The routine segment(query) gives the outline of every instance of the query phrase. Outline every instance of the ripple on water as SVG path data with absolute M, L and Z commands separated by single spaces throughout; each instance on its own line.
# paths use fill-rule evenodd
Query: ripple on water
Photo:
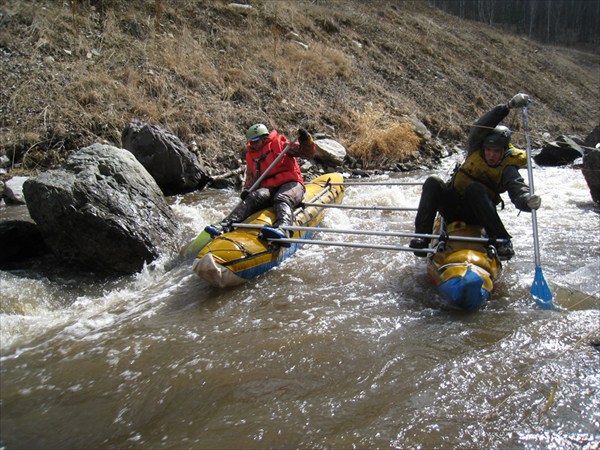
M 427 276 L 425 262 L 406 252 L 307 246 L 279 267 L 243 286 L 222 290 L 211 288 L 192 274 L 189 263 L 168 261 L 147 268 L 140 275 L 105 284 L 63 283 L 0 273 L 2 293 L 2 433 L 24 446 L 40 446 L 35 436 L 43 435 L 48 445 L 56 435 L 64 440 L 54 446 L 78 446 L 85 437 L 87 446 L 191 447 L 206 448 L 288 447 L 517 448 L 590 448 L 597 440 L 600 381 L 599 353 L 589 342 L 600 342 L 597 276 L 599 242 L 593 246 L 590 237 L 597 235 L 598 216 L 585 201 L 584 183 L 573 170 L 536 170 L 536 187 L 545 200 L 539 217 L 543 271 L 565 309 L 561 312 L 537 310 L 529 295 L 534 269 L 530 216 L 508 206 L 501 214 L 514 239 L 517 256 L 507 264 L 490 302 L 476 314 L 444 310 Z M 391 231 L 412 231 L 414 212 L 357 212 L 329 210 L 324 223 L 325 227 Z M 189 202 L 182 200 L 173 207 L 184 223 L 182 240 L 193 237 L 202 223 L 220 218 L 237 200 L 231 192 L 208 192 Z M 415 206 L 421 187 L 392 187 L 348 188 L 345 204 Z M 372 236 L 321 234 L 320 238 L 352 242 L 408 244 L 409 238 L 387 240 Z M 586 301 L 572 291 L 597 295 Z M 424 172 L 410 179 L 425 179 Z

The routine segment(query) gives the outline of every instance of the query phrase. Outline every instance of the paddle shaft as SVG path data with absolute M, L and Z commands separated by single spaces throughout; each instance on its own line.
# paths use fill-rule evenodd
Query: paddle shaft
M 528 122 L 528 107 L 526 105 L 522 107 L 523 115 L 524 129 L 526 141 L 527 166 L 529 182 L 529 189 L 530 195 L 534 195 L 534 183 L 531 156 L 531 146 Z M 533 239 L 534 249 L 535 265 L 540 267 L 541 261 L 539 247 L 539 241 L 536 210 L 532 208 L 531 213 L 532 217 Z
M 315 227 L 291 226 L 283 226 L 281 229 L 295 231 L 312 231 L 328 233 L 366 235 L 392 237 L 420 237 L 432 239 L 454 240 L 456 241 L 485 243 L 490 244 L 495 242 L 487 238 L 480 238 L 464 236 L 448 236 L 433 234 L 405 233 L 401 232 L 372 231 L 339 229 Z M 240 223 L 232 223 L 233 227 L 252 229 L 260 229 L 265 225 Z M 503 240 L 496 240 L 496 242 L 501 241 L 505 241 Z
M 258 188 L 260 184 L 274 167 L 278 164 L 281 159 L 283 158 L 290 148 L 289 143 L 283 150 L 276 158 L 259 177 L 250 188 L 248 191 L 252 192 Z
M 544 309 L 556 309 L 553 300 L 553 296 L 543 275 L 539 247 L 539 241 L 536 209 L 531 210 L 532 217 L 533 239 L 534 246 L 535 268 L 534 280 L 530 292 L 534 299 L 536 304 L 540 306 Z M 528 110 L 527 105 L 522 106 L 524 127 L 526 139 L 526 148 L 530 195 L 534 195 L 534 184 L 531 157 L 531 145 L 529 133 L 528 118 Z

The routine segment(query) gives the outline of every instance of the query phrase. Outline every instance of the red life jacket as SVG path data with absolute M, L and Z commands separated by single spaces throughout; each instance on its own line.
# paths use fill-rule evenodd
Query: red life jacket
M 269 135 L 268 139 L 260 150 L 253 152 L 249 144 L 246 147 L 246 160 L 248 173 L 252 175 L 253 180 L 257 180 L 290 142 L 283 135 L 279 135 L 277 131 L 273 130 Z M 300 168 L 295 158 L 286 154 L 260 183 L 260 187 L 278 187 L 287 182 L 294 181 L 304 183 Z

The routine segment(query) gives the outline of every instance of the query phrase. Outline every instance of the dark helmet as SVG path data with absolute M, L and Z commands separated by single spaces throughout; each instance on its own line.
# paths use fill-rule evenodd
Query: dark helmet
M 509 128 L 502 125 L 500 125 L 495 127 L 489 135 L 485 139 L 483 145 L 484 148 L 498 148 L 503 149 L 507 149 L 510 142 L 511 136 L 511 132 Z

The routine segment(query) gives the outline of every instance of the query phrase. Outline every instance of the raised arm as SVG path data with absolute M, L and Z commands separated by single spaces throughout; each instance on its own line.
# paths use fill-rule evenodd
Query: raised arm
M 529 100 L 528 94 L 519 93 L 512 97 L 510 101 L 505 104 L 501 104 L 497 105 L 480 117 L 471 127 L 467 141 L 467 156 L 476 151 L 482 148 L 483 142 L 487 136 L 509 113 L 511 109 L 520 107 L 526 105 Z
M 316 152 L 316 147 L 313 139 L 311 135 L 303 128 L 298 129 L 298 140 L 289 144 L 291 149 L 288 151 L 288 155 L 294 157 L 313 158 Z

